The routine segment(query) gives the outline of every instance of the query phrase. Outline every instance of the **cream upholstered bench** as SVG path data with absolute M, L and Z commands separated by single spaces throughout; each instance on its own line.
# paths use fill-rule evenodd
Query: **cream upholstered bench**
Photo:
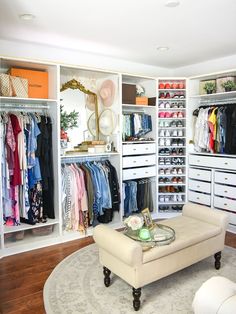
M 214 254 L 215 256 L 215 268 L 219 270 L 220 266 L 221 251 L 224 247 L 225 233 L 228 219 L 228 215 L 223 212 L 199 205 L 189 203 L 184 205 L 182 215 L 174 218 L 162 221 L 161 223 L 169 226 L 174 229 L 176 233 L 176 237 L 175 241 L 168 245 L 156 247 L 144 252 L 140 243 L 129 238 L 122 233 L 115 230 L 104 225 L 99 225 L 94 228 L 94 239 L 99 248 L 99 255 L 100 261 L 104 268 L 104 282 L 107 287 L 110 285 L 110 275 L 111 271 L 120 277 L 133 287 L 133 306 L 135 310 L 139 309 L 140 305 L 141 287 L 175 272 Z

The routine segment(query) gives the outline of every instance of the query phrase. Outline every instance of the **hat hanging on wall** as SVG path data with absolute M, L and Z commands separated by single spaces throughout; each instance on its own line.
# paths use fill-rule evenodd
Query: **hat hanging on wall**
M 102 83 L 99 93 L 102 100 L 102 102 L 105 107 L 109 107 L 113 104 L 115 92 L 115 85 L 113 81 L 111 80 L 107 80 Z
M 93 95 L 88 94 L 90 95 L 86 95 L 86 101 L 85 101 L 86 103 L 86 107 L 91 111 L 95 111 L 95 96 Z
M 106 109 L 102 111 L 99 117 L 99 127 L 100 133 L 102 133 L 104 135 L 111 135 L 116 127 L 117 123 L 117 118 L 115 112 L 110 109 Z

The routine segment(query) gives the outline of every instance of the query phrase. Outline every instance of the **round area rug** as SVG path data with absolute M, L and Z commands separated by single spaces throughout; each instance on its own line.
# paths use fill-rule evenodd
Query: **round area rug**
M 96 244 L 91 244 L 69 256 L 57 265 L 47 280 L 44 287 L 44 301 L 45 309 L 47 314 L 71 314 L 75 313 L 98 314 L 134 314 L 132 303 L 133 299 L 132 294 L 132 289 L 126 282 L 111 273 L 111 283 L 110 287 L 106 288 L 103 282 L 103 269 L 98 260 L 98 250 Z M 144 314 L 188 314 L 193 313 L 191 306 L 193 299 L 195 293 L 202 283 L 211 277 L 217 275 L 223 276 L 236 282 L 236 250 L 226 246 L 222 254 L 222 268 L 218 271 L 214 269 L 214 257 L 208 258 L 183 270 L 157 281 L 142 288 L 141 303 L 141 307 L 138 313 Z

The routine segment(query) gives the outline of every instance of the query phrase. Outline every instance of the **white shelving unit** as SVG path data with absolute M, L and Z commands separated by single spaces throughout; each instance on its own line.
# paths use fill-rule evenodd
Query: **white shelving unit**
M 230 196 L 226 193 L 236 192 L 235 184 L 236 176 L 236 155 L 228 154 L 212 153 L 204 151 L 200 152 L 195 150 L 193 143 L 189 149 L 189 169 L 188 174 L 189 178 L 188 191 L 188 200 L 197 203 L 205 205 L 222 210 L 228 211 L 229 217 L 229 221 L 228 230 L 232 232 L 236 233 L 236 198 L 234 193 Z M 210 80 L 215 80 L 226 77 L 236 77 L 236 69 L 232 69 L 232 70 L 208 74 L 189 78 L 189 110 L 191 117 L 187 122 L 187 128 L 192 132 L 188 132 L 187 137 L 187 141 L 193 141 L 193 121 L 192 112 L 200 106 L 206 106 L 234 104 L 236 103 L 236 91 L 224 92 L 221 91 L 210 94 L 200 94 L 200 82 Z
M 186 113 L 187 109 L 186 96 L 186 78 L 159 78 L 158 83 L 158 107 L 157 111 L 158 121 L 158 164 L 157 168 L 158 186 L 157 192 L 158 206 L 158 218 L 170 218 L 180 214 L 182 209 L 182 207 L 186 200 L 186 174 L 185 170 L 186 162 Z M 180 183 L 174 182 L 176 181 L 180 181 Z

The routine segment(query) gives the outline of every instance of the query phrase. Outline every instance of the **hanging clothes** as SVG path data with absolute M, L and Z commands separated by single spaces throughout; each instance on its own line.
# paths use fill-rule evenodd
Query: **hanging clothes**
M 123 184 L 123 193 L 124 199 L 123 197 L 124 207 L 124 216 L 127 217 L 133 213 L 141 212 L 143 209 L 148 208 L 151 213 L 154 209 L 153 198 L 152 184 L 153 180 L 151 179 L 137 179 L 139 180 L 134 180 L 124 181 Z
M 61 183 L 62 191 L 63 226 L 67 230 L 79 231 L 84 233 L 88 227 L 92 225 L 94 226 L 100 222 L 105 223 L 112 221 L 114 211 L 119 210 L 120 200 L 119 184 L 116 169 L 108 160 L 101 162 L 94 161 L 92 162 L 85 162 L 77 164 L 65 164 L 62 168 L 62 185 Z
M 43 156 L 42 152 L 40 156 L 36 154 L 38 147 L 38 138 L 41 134 L 40 126 L 41 121 L 45 121 L 46 117 L 43 115 L 28 113 L 7 113 L 5 112 L 1 114 L 0 125 L 0 142 L 1 149 L 0 160 L 2 175 L 2 192 L 3 216 L 6 225 L 19 225 L 20 221 L 31 224 L 38 222 L 45 222 L 47 217 L 54 218 L 53 195 L 53 189 L 45 195 L 47 183 L 44 174 L 44 167 L 50 165 L 52 168 L 52 142 L 42 143 L 41 148 L 44 151 L 48 151 L 48 158 L 42 162 L 39 157 Z M 48 133 L 48 137 L 52 139 L 52 129 L 50 120 L 47 116 L 47 120 L 46 126 Z M 53 186 L 53 174 L 51 171 L 50 176 L 50 187 Z M 46 206 L 51 200 L 50 211 Z
M 152 120 L 151 115 L 150 115 L 143 113 L 132 113 L 130 114 L 123 114 L 123 134 L 122 136 L 124 141 L 132 137 L 138 138 L 143 136 L 152 131 Z

